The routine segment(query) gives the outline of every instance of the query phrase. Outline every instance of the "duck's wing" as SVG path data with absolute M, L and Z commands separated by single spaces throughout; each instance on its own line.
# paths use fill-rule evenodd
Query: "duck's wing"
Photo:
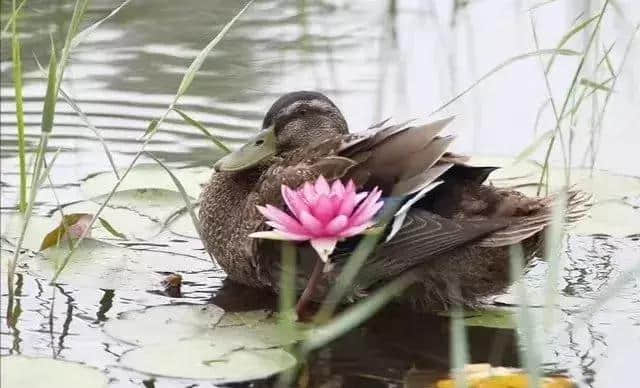
M 345 136 L 338 148 L 337 154 L 355 161 L 357 165 L 348 172 L 347 177 L 352 179 L 365 188 L 379 187 L 386 196 L 403 196 L 416 193 L 432 183 L 452 166 L 461 160 L 450 156 L 446 150 L 456 136 L 439 136 L 440 132 L 454 119 L 451 117 L 423 125 L 415 126 L 410 126 L 406 123 L 384 127 L 384 122 L 359 133 Z

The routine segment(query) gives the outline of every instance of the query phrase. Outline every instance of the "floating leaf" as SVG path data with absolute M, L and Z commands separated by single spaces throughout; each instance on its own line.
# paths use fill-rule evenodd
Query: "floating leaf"
M 79 238 L 86 231 L 93 216 L 91 214 L 83 213 L 75 213 L 73 214 L 67 214 L 63 216 L 63 219 L 57 227 L 46 235 L 43 239 L 39 249 L 44 250 L 50 247 L 59 245 L 62 241 Z M 90 231 L 86 236 L 90 237 Z
M 512 329 L 516 328 L 516 324 L 513 311 L 505 309 L 492 309 L 490 310 L 473 312 L 470 316 L 465 317 L 463 321 L 466 326 L 477 326 L 493 328 Z
M 178 340 L 197 338 L 206 338 L 219 343 L 223 343 L 230 348 L 246 347 L 259 349 L 290 344 L 302 338 L 283 336 L 275 318 L 270 316 L 266 311 L 232 312 L 228 313 L 214 305 L 169 305 L 123 313 L 117 320 L 111 320 L 105 324 L 104 329 L 107 334 L 125 342 L 140 345 L 146 345 L 166 342 L 167 338 Z
M 289 353 L 279 348 L 255 349 L 232 349 L 208 339 L 191 339 L 191 340 L 171 342 L 146 346 L 132 350 L 123 354 L 120 361 L 125 366 L 148 374 L 171 377 L 197 379 L 207 379 L 219 384 L 254 380 L 266 378 L 293 367 L 296 363 L 296 359 Z
M 98 369 L 73 362 L 43 358 L 34 358 L 22 356 L 10 356 L 6 357 L 2 357 L 0 363 L 1 386 L 4 388 L 50 388 L 54 387 L 77 388 L 100 388 L 107 387 L 108 382 L 108 378 L 101 372 Z
M 134 189 L 163 189 L 177 192 L 178 190 L 171 178 L 162 167 L 156 164 L 141 164 L 132 169 L 119 187 L 117 191 L 124 191 Z M 181 182 L 183 182 L 185 190 L 192 198 L 197 198 L 201 190 L 201 185 L 205 184 L 211 176 L 212 170 L 206 167 L 194 167 L 196 168 L 173 169 L 172 171 Z M 108 194 L 117 181 L 115 174 L 111 171 L 101 173 L 91 176 L 84 181 L 80 188 L 90 199 Z M 124 171 L 124 169 L 120 171 L 121 176 Z
M 145 345 L 166 342 L 168 338 L 172 340 L 181 340 L 201 336 L 212 329 L 221 319 L 224 314 L 224 310 L 214 305 L 172 305 L 170 306 L 162 306 L 122 313 L 118 318 L 109 320 L 104 326 L 104 331 L 115 338 L 128 343 L 139 345 Z
M 106 333 L 120 340 L 143 346 L 123 354 L 120 361 L 125 366 L 149 374 L 184 378 L 211 379 L 218 383 L 237 382 L 264 378 L 292 367 L 296 362 L 295 357 L 278 347 L 293 343 L 302 338 L 302 333 L 298 336 L 283 332 L 276 319 L 264 310 L 241 312 L 226 312 L 214 305 L 168 305 L 123 313 L 116 319 L 109 320 L 103 328 Z

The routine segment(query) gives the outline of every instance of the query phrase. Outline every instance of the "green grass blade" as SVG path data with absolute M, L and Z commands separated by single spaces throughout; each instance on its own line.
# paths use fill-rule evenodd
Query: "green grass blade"
M 517 156 L 512 164 L 517 164 L 525 160 L 530 158 L 535 151 L 544 143 L 552 138 L 554 134 L 554 130 L 548 130 L 541 135 L 532 143 L 528 146 Z
M 283 241 L 281 245 L 281 255 L 282 267 L 280 283 L 279 304 L 279 310 L 282 323 L 284 324 L 286 329 L 290 329 L 291 324 L 287 324 L 292 321 L 287 317 L 294 312 L 296 289 L 296 267 L 297 253 L 295 245 L 289 242 Z
M 57 61 L 54 44 L 52 40 L 51 45 L 51 49 L 49 67 L 48 76 L 48 80 L 44 103 L 41 128 L 42 132 L 50 133 L 52 130 L 55 112 L 55 108 L 57 96 L 57 71 L 56 73 L 57 65 Z
M 458 305 L 457 305 L 452 308 L 452 312 L 450 320 L 450 363 L 453 377 L 455 381 L 455 387 L 460 388 L 467 387 L 467 381 L 464 371 L 466 365 L 469 361 L 469 355 L 467 345 L 466 329 L 464 324 L 462 308 Z
M 366 298 L 342 312 L 334 318 L 328 323 L 312 331 L 310 335 L 301 346 L 302 353 L 305 354 L 314 349 L 321 347 L 346 333 L 368 319 L 392 299 L 402 293 L 403 291 L 417 280 L 414 274 L 409 272 L 404 274 L 390 282 Z
M 24 0 L 17 6 L 19 7 L 15 7 L 15 0 L 13 2 L 13 6 L 12 13 L 9 18 L 2 30 L 3 33 L 6 33 L 8 31 L 9 27 L 13 28 L 14 22 L 17 18 L 22 8 L 26 2 L 28 0 Z
M 184 75 L 179 87 L 175 100 L 176 100 L 186 92 L 190 86 L 196 74 L 201 67 L 209 53 L 219 42 L 226 34 L 230 28 L 252 3 L 255 0 L 251 0 L 235 15 L 196 57 L 191 64 Z
M 111 18 L 120 11 L 123 7 L 127 5 L 131 0 L 125 0 L 122 4 L 113 10 L 106 16 L 80 32 L 73 36 L 71 41 L 69 45 L 69 50 L 71 51 L 81 43 L 103 23 Z
M 25 0 L 16 8 L 15 0 L 13 0 L 13 11 L 10 22 L 7 26 L 12 25 L 12 59 L 14 90 L 16 110 L 16 116 L 18 143 L 19 173 L 20 180 L 19 193 L 19 212 L 24 213 L 27 207 L 27 182 L 26 163 L 25 159 L 26 155 L 25 140 L 25 126 L 22 87 L 22 74 L 21 45 L 17 29 L 18 16 L 20 8 L 25 4 Z
M 95 135 L 101 144 L 116 177 L 119 179 L 119 173 L 115 163 L 112 155 L 109 149 L 106 141 L 102 135 L 100 130 L 94 126 L 86 115 L 70 96 L 61 87 L 59 91 L 66 103 L 72 108 L 85 124 Z
M 130 163 L 124 171 L 119 179 L 114 185 L 111 190 L 94 215 L 94 216 L 88 226 L 87 232 L 91 229 L 99 216 L 118 190 L 123 181 L 127 176 L 136 164 L 141 155 L 145 152 L 145 149 L 157 129 L 162 123 L 180 95 L 177 95 L 175 99 L 161 117 L 161 118 L 157 120 L 153 130 L 149 132 L 141 146 L 139 151 L 135 155 Z M 62 259 L 62 263 L 58 268 L 50 281 L 51 284 L 54 284 L 69 261 L 77 248 L 86 237 L 86 233 L 83 233 L 74 243 L 73 247 L 69 253 Z
M 609 72 L 612 77 L 615 77 L 616 75 L 610 59 L 609 55 L 615 44 L 615 42 L 614 42 L 607 48 L 605 48 L 604 52 L 603 57 L 599 63 L 598 64 L 597 69 L 604 62 L 606 65 Z
M 512 57 L 496 66 L 473 83 L 468 87 L 448 101 L 443 104 L 434 110 L 430 115 L 432 115 L 443 110 L 465 95 L 480 83 L 506 67 L 521 60 L 542 55 L 547 55 L 551 54 L 572 56 L 581 55 L 578 52 L 567 49 L 541 49 Z
M 219 140 L 209 132 L 209 130 L 200 123 L 186 114 L 182 111 L 176 108 L 172 109 L 177 113 L 188 123 L 198 129 L 206 136 L 217 146 L 221 149 L 226 153 L 231 153 L 230 149 L 227 147 Z
M 608 92 L 612 91 L 612 89 L 606 86 L 606 82 L 607 84 L 612 78 L 609 79 L 599 83 L 588 79 L 586 78 L 581 78 L 579 82 L 580 84 L 581 85 L 586 86 L 590 88 L 592 88 L 596 90 L 600 90 Z
M 69 56 L 71 52 L 71 43 L 78 30 L 84 14 L 88 6 L 89 0 L 77 0 L 75 4 L 74 9 L 65 39 L 64 45 L 62 49 L 57 71 L 56 96 L 60 86 Z
M 7 273 L 7 282 L 9 298 L 9 304 L 11 304 L 13 299 L 13 279 L 22 246 L 28 225 L 32 214 L 36 196 L 42 179 L 40 179 L 44 156 L 47 147 L 49 132 L 41 132 L 41 135 L 34 165 L 32 182 L 29 194 L 29 198 L 24 216 L 20 235 L 18 239 L 13 258 L 9 264 L 9 267 Z M 48 174 L 54 163 L 61 148 L 59 148 L 51 162 L 45 171 L 45 176 Z
M 191 197 L 187 193 L 184 187 L 180 181 L 167 166 L 158 159 L 153 154 L 149 152 L 145 152 L 145 154 L 154 160 L 158 164 L 168 173 L 182 197 L 184 201 L 198 235 L 202 238 L 201 233 L 200 224 L 191 201 Z
M 524 361 L 524 365 L 530 380 L 529 387 L 540 387 L 541 373 L 538 351 L 535 340 L 535 331 L 532 318 L 530 315 L 526 288 L 522 274 L 524 263 L 524 254 L 521 244 L 509 246 L 510 259 L 511 263 L 510 268 L 511 281 L 516 283 L 519 307 L 516 315 L 519 332 L 519 347 L 520 359 Z
M 579 78 L 582 72 L 586 58 L 592 46 L 608 6 L 610 0 L 605 0 L 598 15 L 597 21 L 587 43 L 586 48 L 574 73 L 574 75 L 566 94 L 560 113 L 556 115 L 556 120 L 555 133 L 561 135 L 561 121 L 567 109 L 569 101 L 570 101 L 573 94 Z M 547 148 L 539 181 L 537 195 L 540 195 L 545 177 L 548 177 L 549 161 L 553 147 L 554 147 L 556 136 L 554 135 L 551 139 Z
M 605 100 L 601 109 L 598 116 L 595 128 L 597 136 L 600 138 L 602 125 L 608 104 L 613 91 L 626 62 L 638 32 L 640 29 L 640 24 L 638 24 L 633 31 L 629 40 L 626 47 L 617 72 L 615 72 L 616 76 L 614 78 L 610 89 L 605 96 Z M 598 151 L 600 142 L 598 138 L 597 145 L 595 145 L 595 150 L 593 150 L 592 168 L 594 167 L 596 158 Z
M 101 217 L 98 217 L 99 220 L 101 224 L 109 233 L 118 238 L 125 239 L 126 239 L 126 237 L 123 233 L 119 232 L 105 219 Z
M 595 20 L 598 19 L 599 15 L 595 15 L 576 26 L 563 35 L 556 47 L 560 49 L 574 36 L 579 32 L 586 28 L 590 24 Z M 556 54 L 552 54 L 545 70 L 545 74 L 548 74 L 556 58 Z
M 545 284 L 545 299 L 544 322 L 544 327 L 551 327 L 554 317 L 553 315 L 556 298 L 558 293 L 557 286 L 560 276 L 561 262 L 560 258 L 564 234 L 565 212 L 567 201 L 567 193 L 566 188 L 558 193 L 553 205 L 553 215 L 551 224 L 544 230 L 545 236 L 544 256 L 548 266 L 547 278 Z

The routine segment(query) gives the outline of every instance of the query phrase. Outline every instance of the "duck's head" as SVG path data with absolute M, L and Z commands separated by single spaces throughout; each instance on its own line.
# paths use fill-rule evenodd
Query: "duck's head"
M 218 160 L 214 166 L 217 171 L 242 171 L 256 166 L 266 161 L 273 156 L 285 156 L 313 142 L 348 133 L 347 124 L 342 114 L 332 101 L 322 93 L 311 91 L 298 91 L 285 94 L 276 100 L 264 117 L 261 130 L 253 137 L 248 140 L 242 147 Z

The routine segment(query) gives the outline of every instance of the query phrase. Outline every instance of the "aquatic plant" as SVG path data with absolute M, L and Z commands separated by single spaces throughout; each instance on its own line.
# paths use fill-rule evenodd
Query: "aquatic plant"
M 379 201 L 382 191 L 375 187 L 370 193 L 365 191 L 357 193 L 353 181 L 349 181 L 346 186 L 338 179 L 330 185 L 321 174 L 314 183 L 307 182 L 296 191 L 283 184 L 281 188 L 282 196 L 291 214 L 286 213 L 270 204 L 263 206 L 257 206 L 258 210 L 269 220 L 265 223 L 275 230 L 251 233 L 250 237 L 257 238 L 294 241 L 308 241 L 324 263 L 329 263 L 329 256 L 333 251 L 338 241 L 350 237 L 360 234 L 370 227 L 374 225 L 373 217 L 383 205 L 383 201 Z

